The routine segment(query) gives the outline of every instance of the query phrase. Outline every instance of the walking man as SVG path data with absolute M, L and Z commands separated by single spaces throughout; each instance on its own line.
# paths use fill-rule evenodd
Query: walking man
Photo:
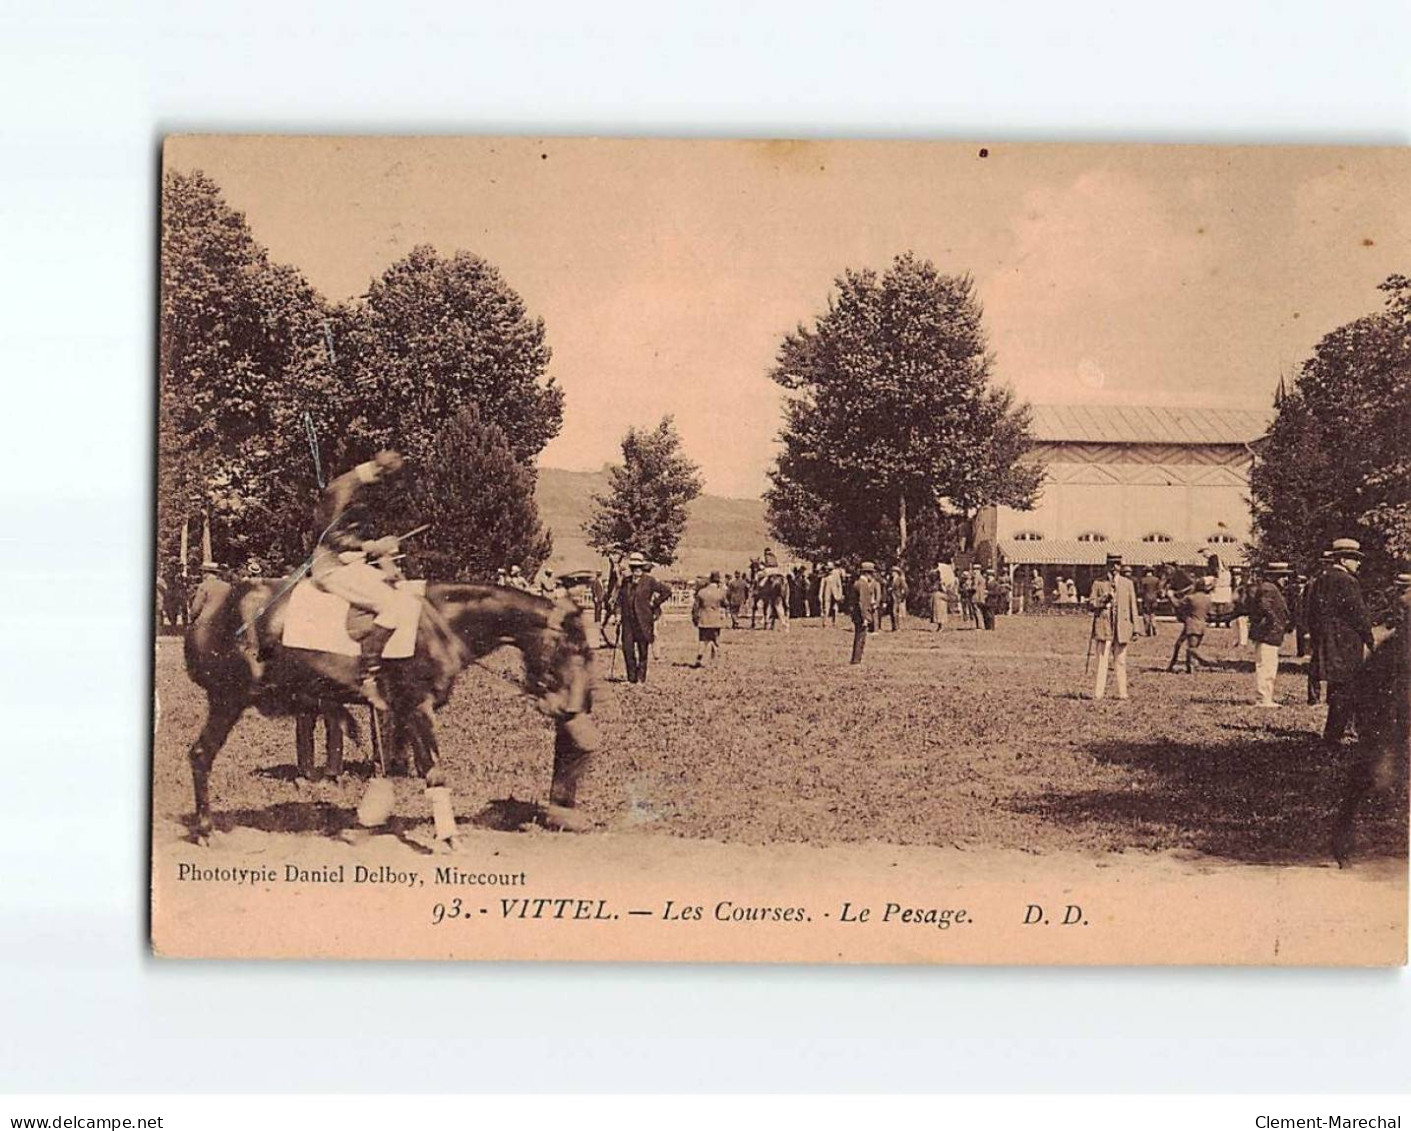
M 651 645 L 654 640 L 655 621 L 660 608 L 671 596 L 671 588 L 649 575 L 647 560 L 639 553 L 633 552 L 628 559 L 629 573 L 620 585 L 618 605 L 621 627 L 621 643 L 629 683 L 645 682 Z
M 1330 747 L 1338 748 L 1352 716 L 1355 693 L 1354 676 L 1364 659 L 1366 649 L 1373 645 L 1372 625 L 1356 577 L 1363 555 L 1356 540 L 1341 537 L 1332 543 L 1333 562 L 1318 581 L 1315 621 L 1311 626 L 1315 655 L 1319 664 L 1321 678 L 1326 681 L 1328 709 L 1323 741 Z
M 864 561 L 861 566 L 860 573 L 853 585 L 851 613 L 854 629 L 851 663 L 855 665 L 862 662 L 867 634 L 873 627 L 881 597 L 880 586 L 874 575 L 875 565 L 872 561 Z
M 1116 672 L 1117 700 L 1128 699 L 1127 662 L 1127 649 L 1135 634 L 1135 627 L 1139 613 L 1135 589 L 1131 580 L 1121 574 L 1122 556 L 1110 552 L 1106 557 L 1107 575 L 1094 581 L 1089 597 L 1089 606 L 1093 612 L 1093 634 L 1099 643 L 1097 671 L 1093 695 L 1094 701 L 1104 699 L 1109 667 Z
M 1156 606 L 1161 594 L 1161 581 L 1149 567 L 1144 572 L 1140 582 L 1139 601 L 1143 621 L 1144 635 L 1150 637 L 1157 635 L 1155 623 Z
M 1174 672 L 1183 643 L 1186 649 L 1185 668 L 1187 675 L 1192 673 L 1192 658 L 1203 667 L 1216 666 L 1201 655 L 1198 650 L 1207 630 L 1213 604 L 1212 591 L 1216 580 L 1212 577 L 1203 577 L 1197 583 L 1195 589 L 1183 598 L 1178 609 L 1182 630 L 1177 640 L 1166 672 Z
M 1283 562 L 1271 562 L 1264 567 L 1259 581 L 1252 592 L 1249 610 L 1251 639 L 1255 644 L 1256 653 L 1255 664 L 1256 700 L 1258 707 L 1275 708 L 1279 706 L 1275 698 L 1275 685 L 1278 668 L 1280 647 L 1288 630 L 1290 617 L 1287 604 L 1279 583 L 1290 573 L 1288 564 Z
M 720 633 L 725 623 L 727 596 L 719 571 L 712 571 L 708 583 L 696 592 L 693 603 L 692 620 L 698 631 L 698 652 L 693 666 L 700 668 L 707 648 L 712 664 L 717 658 Z

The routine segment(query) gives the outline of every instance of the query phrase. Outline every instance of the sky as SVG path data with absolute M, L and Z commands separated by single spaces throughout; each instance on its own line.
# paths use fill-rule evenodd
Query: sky
M 766 376 L 783 336 L 825 309 L 834 280 L 845 268 L 885 269 L 895 255 L 912 250 L 946 272 L 974 276 L 999 379 L 1031 403 L 1117 403 L 1267 407 L 1281 373 L 1291 372 L 1328 330 L 1381 307 L 1377 284 L 1393 273 L 1411 273 L 1411 151 L 1377 148 L 1011 145 L 986 143 L 191 136 L 167 139 L 166 167 L 209 174 L 277 261 L 295 265 L 329 300 L 347 300 L 417 244 L 473 252 L 492 262 L 545 326 L 553 357 L 549 370 L 566 395 L 563 429 L 539 457 L 542 466 L 591 471 L 619 458 L 622 433 L 671 413 L 712 494 L 758 496 L 774 454 L 782 391 Z

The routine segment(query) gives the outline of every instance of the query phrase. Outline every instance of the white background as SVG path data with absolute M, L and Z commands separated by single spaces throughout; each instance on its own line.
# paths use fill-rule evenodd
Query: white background
M 1404 1089 L 1411 1063 L 1411 984 L 1403 972 L 727 968 L 158 963 L 145 955 L 151 459 L 158 137 L 171 130 L 479 132 L 1406 144 L 1411 123 L 1411 7 L 1402 2 L 1312 3 L 773 4 L 720 2 L 678 11 L 668 4 L 270 3 L 2 3 L 0 7 L 0 377 L 5 395 L 0 479 L 0 937 L 0 1088 L 27 1091 L 733 1089 L 1377 1091 Z

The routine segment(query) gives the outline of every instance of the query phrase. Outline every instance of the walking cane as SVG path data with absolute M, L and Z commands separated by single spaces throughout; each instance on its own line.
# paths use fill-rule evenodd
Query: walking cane
M 615 673 L 615 663 L 621 639 L 622 631 L 622 621 L 620 615 L 619 617 L 610 664 L 610 671 L 609 678 L 611 679 Z
M 1090 634 L 1087 646 L 1087 652 L 1085 658 L 1085 666 L 1084 673 L 1086 678 L 1090 668 L 1092 651 L 1092 647 L 1095 637 L 1096 622 L 1098 613 L 1094 612 L 1090 628 Z

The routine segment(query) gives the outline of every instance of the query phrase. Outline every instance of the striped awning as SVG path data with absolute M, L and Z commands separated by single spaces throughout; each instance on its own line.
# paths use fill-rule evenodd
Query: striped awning
M 1211 554 L 1218 554 L 1223 562 L 1230 565 L 1243 565 L 1245 560 L 1241 546 L 1233 543 L 1214 545 L 1202 542 L 1084 541 L 1062 539 L 1018 540 L 1000 539 L 997 545 L 1006 562 L 1012 565 L 1035 565 L 1102 566 L 1110 552 L 1121 554 L 1125 565 L 1154 566 L 1171 561 L 1184 565 L 1204 565 Z

